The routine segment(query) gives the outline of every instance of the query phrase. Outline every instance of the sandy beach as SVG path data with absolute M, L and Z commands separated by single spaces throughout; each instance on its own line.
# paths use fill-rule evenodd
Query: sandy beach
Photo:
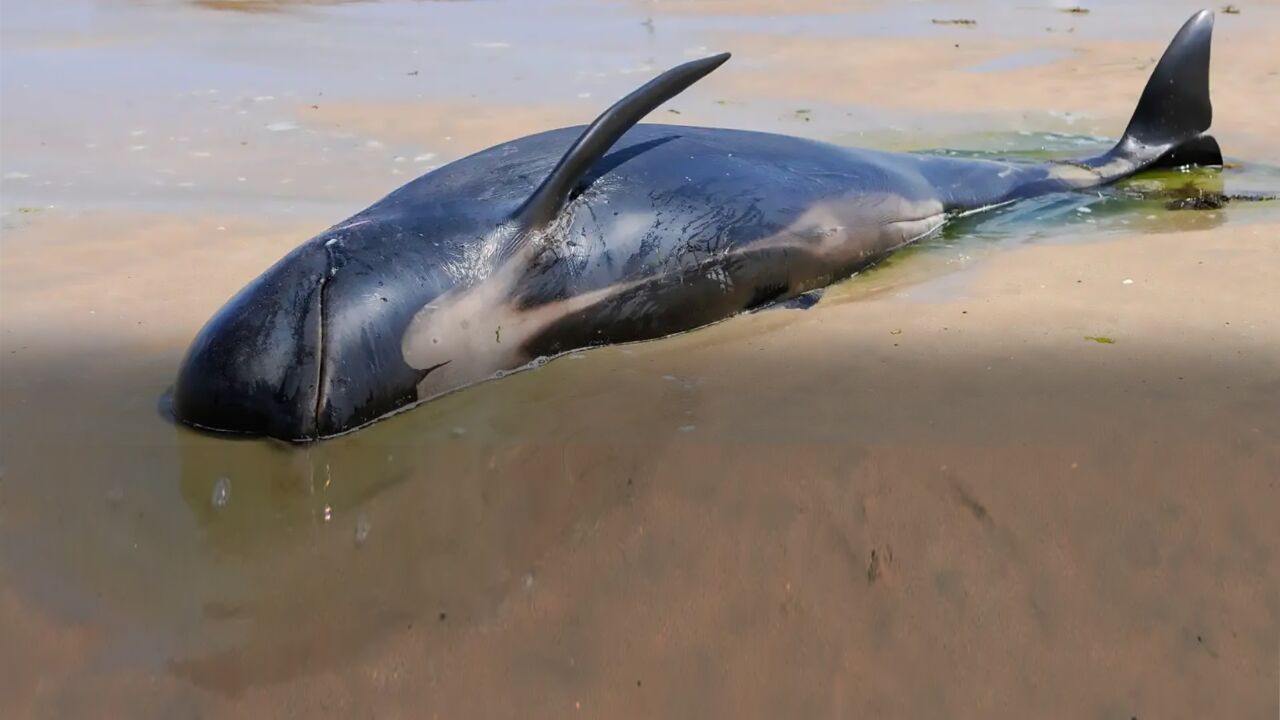
M 359 2 L 0 0 L 0 638 L 0 717 L 852 717 L 1275 718 L 1280 711 L 1280 524 L 1280 370 L 1280 202 L 1235 202 L 1211 211 L 1169 210 L 1159 194 L 1081 196 L 965 220 L 942 236 L 830 289 L 811 310 L 769 309 L 661 341 L 585 351 L 436 400 L 351 435 L 307 446 L 216 438 L 171 425 L 159 408 L 190 338 L 228 297 L 289 249 L 423 172 L 505 139 L 583 121 L 665 67 L 714 50 L 733 49 L 734 61 L 650 117 L 655 122 L 752 128 L 875 148 L 1030 153 L 1101 147 L 1120 133 L 1160 50 L 1197 4 L 1144 2 L 1066 12 L 1067 4 L 678 0 Z M 1216 134 L 1230 162 L 1226 170 L 1156 177 L 1127 187 L 1172 191 L 1191 181 L 1240 194 L 1280 191 L 1278 4 L 1251 2 L 1217 18 L 1212 79 Z

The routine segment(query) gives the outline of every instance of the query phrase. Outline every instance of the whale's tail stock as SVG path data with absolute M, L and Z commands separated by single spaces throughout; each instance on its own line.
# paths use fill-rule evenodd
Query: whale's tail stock
M 1212 11 L 1202 10 L 1187 21 L 1173 39 L 1150 76 L 1122 139 L 1107 153 L 1081 163 L 1109 179 L 1156 167 L 1177 167 L 1189 165 L 1222 165 L 1222 156 L 1217 141 L 1207 133 L 1212 121 L 1212 108 L 1209 91 L 1210 52 L 1214 18 Z

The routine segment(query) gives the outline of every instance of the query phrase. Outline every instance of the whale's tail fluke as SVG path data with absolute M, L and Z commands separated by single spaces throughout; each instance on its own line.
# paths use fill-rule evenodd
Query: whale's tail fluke
M 1210 48 L 1214 19 L 1213 13 L 1206 10 L 1198 13 L 1186 22 L 1172 41 L 1154 70 L 1143 92 L 1124 136 L 1126 140 L 1152 148 L 1178 144 L 1192 139 L 1209 129 L 1213 115 L 1209 91 Z
M 1212 11 L 1202 10 L 1187 21 L 1179 31 L 1152 72 L 1122 139 L 1111 151 L 1084 163 L 1105 175 L 1126 175 L 1146 168 L 1191 165 L 1221 165 L 1222 157 L 1217 141 L 1206 133 L 1211 124 L 1213 114 L 1209 91 L 1210 50 L 1214 18 Z

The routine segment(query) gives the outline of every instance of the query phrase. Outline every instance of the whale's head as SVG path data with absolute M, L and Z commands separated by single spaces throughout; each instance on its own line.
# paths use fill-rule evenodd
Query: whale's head
M 173 393 L 173 413 L 182 422 L 205 429 L 292 439 L 314 437 L 323 345 L 322 293 L 329 267 L 325 253 L 309 242 L 289 254 L 235 295 L 198 333 L 182 362 Z
M 364 221 L 335 228 L 299 246 L 232 297 L 198 332 L 180 366 L 173 390 L 172 409 L 177 421 L 203 429 L 292 440 L 309 440 L 343 433 L 417 401 L 419 384 L 436 367 L 413 368 L 406 363 L 401 347 L 415 314 L 458 280 L 448 274 L 449 263 L 440 261 L 454 243 L 432 239 L 398 222 Z

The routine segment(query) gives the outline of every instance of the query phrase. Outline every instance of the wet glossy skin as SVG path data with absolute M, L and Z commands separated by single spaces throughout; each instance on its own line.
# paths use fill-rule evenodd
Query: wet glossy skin
M 996 203 L 1047 177 L 1046 168 L 852 150 L 798 138 L 752 132 L 641 124 L 629 131 L 591 174 L 553 229 L 556 242 L 545 242 L 503 294 L 512 314 L 521 314 L 571 298 L 607 293 L 584 306 L 552 314 L 525 336 L 502 341 L 500 323 L 480 329 L 495 347 L 460 354 L 445 348 L 410 365 L 402 352 L 413 317 L 439 297 L 484 281 L 492 268 L 472 257 L 545 176 L 582 128 L 565 128 L 514 141 L 471 156 L 414 180 L 367 209 L 304 244 L 234 298 L 197 337 L 180 374 L 174 400 L 179 417 L 197 426 L 294 438 L 339 434 L 416 401 L 547 355 L 583 347 L 664 336 L 829 284 L 940 225 L 943 212 Z M 455 381 L 419 389 L 438 370 L 454 373 Z M 819 248 L 834 241 L 845 247 L 834 255 Z M 234 366 L 256 380 L 226 374 Z

